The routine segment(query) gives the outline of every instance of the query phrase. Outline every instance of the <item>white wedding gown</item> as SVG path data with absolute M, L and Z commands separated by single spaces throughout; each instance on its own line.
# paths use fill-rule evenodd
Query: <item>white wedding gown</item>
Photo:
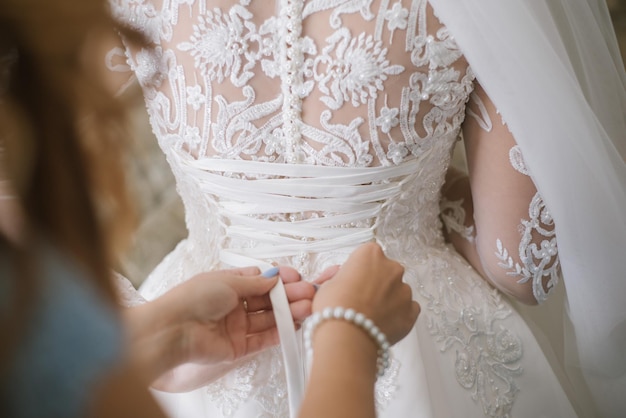
M 426 0 L 321 0 L 276 2 L 268 0 L 110 0 L 115 17 L 144 31 L 153 48 L 126 48 L 128 62 L 143 88 L 153 129 L 175 175 L 185 207 L 189 236 L 152 272 L 139 291 L 150 300 L 200 271 L 275 262 L 296 267 L 306 280 L 314 279 L 324 268 L 342 262 L 358 244 L 376 239 L 388 254 L 406 267 L 405 279 L 423 310 L 413 331 L 393 348 L 393 365 L 376 386 L 377 403 L 381 417 L 578 417 L 548 357 L 518 310 L 480 276 L 443 239 L 440 217 L 440 191 L 474 85 L 474 76 L 452 36 L 436 17 Z M 287 417 L 289 412 L 280 348 L 260 353 L 219 380 L 191 393 L 156 395 L 173 417 Z

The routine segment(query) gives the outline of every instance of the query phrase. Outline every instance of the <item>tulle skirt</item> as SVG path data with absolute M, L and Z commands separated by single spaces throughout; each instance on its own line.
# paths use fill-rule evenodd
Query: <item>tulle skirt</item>
M 450 247 L 430 249 L 416 260 L 401 260 L 405 267 L 405 281 L 412 286 L 415 298 L 423 309 L 413 330 L 392 349 L 393 361 L 385 376 L 379 379 L 376 388 L 376 401 L 379 417 L 402 417 L 439 418 L 462 417 L 560 417 L 595 416 L 591 403 L 582 394 L 585 390 L 565 376 L 561 367 L 564 363 L 559 354 L 563 330 L 562 291 L 557 293 L 542 307 L 517 306 L 489 285 Z M 219 380 L 192 392 L 175 394 L 152 391 L 171 418 L 222 417 L 289 417 L 287 389 L 279 348 L 273 348 L 257 355 Z M 177 276 L 190 276 L 191 271 L 181 273 L 181 261 L 190 259 L 191 246 L 183 242 L 155 271 L 140 290 L 149 300 L 166 290 L 165 279 Z

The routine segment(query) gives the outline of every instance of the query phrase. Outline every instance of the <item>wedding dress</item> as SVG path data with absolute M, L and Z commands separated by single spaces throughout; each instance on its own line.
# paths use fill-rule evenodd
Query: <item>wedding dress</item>
M 146 280 L 139 291 L 150 300 L 198 272 L 236 266 L 279 264 L 295 266 L 308 281 L 333 264 L 340 264 L 357 245 L 375 239 L 388 255 L 406 266 L 405 279 L 423 310 L 413 331 L 393 348 L 392 366 L 376 385 L 377 406 L 381 417 L 575 417 L 588 406 L 574 405 L 572 390 L 546 347 L 532 331 L 517 307 L 476 273 L 442 238 L 440 193 L 476 78 L 456 40 L 426 0 L 317 0 L 303 1 L 109 0 L 117 19 L 142 31 L 150 43 L 149 49 L 126 45 L 124 58 L 142 86 L 153 129 L 176 177 L 178 191 L 184 203 L 189 234 Z M 276 347 L 241 363 L 218 381 L 189 393 L 156 395 L 173 417 L 289 417 L 288 394 L 280 349 Z M 529 219 L 550 223 L 549 213 L 539 198 L 529 203 Z M 540 284 L 534 293 L 548 304 L 563 293 L 554 279 L 551 297 Z M 506 245 L 494 248 L 514 270 Z M 556 249 L 543 256 L 557 272 Z M 115 52 L 109 56 L 111 67 L 122 69 Z M 549 230 L 540 242 L 554 245 Z

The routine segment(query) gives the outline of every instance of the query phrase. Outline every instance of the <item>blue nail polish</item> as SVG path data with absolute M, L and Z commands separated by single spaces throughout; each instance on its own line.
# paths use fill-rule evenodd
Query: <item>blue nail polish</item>
M 278 267 L 274 267 L 262 273 L 262 276 L 267 278 L 271 278 L 275 276 L 279 273 L 279 269 Z

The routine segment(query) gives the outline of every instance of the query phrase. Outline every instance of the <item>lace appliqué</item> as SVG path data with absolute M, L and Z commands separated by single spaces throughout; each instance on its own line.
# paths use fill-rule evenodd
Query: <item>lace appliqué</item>
M 143 33 L 150 42 L 158 43 L 161 37 L 166 38 L 171 37 L 171 28 L 165 24 L 166 19 L 163 19 L 163 14 L 159 13 L 155 7 L 144 0 L 109 0 L 108 2 L 112 15 L 115 19 L 128 25 L 132 28 Z
M 556 236 L 553 219 L 540 194 L 536 193 L 529 206 L 529 220 L 522 220 L 521 227 L 523 231 L 518 250 L 518 255 L 522 263 L 516 263 L 500 240 L 496 241 L 497 250 L 496 255 L 500 261 L 499 266 L 507 270 L 507 274 L 514 277 L 519 277 L 518 283 L 522 284 L 532 280 L 533 294 L 538 303 L 543 303 L 548 297 L 559 281 L 560 265 Z M 514 169 L 523 174 L 529 176 L 529 171 L 526 165 L 520 148 L 516 145 L 509 151 L 509 159 Z M 534 233 L 543 238 L 538 245 L 532 242 Z
M 327 0 L 310 0 L 304 9 L 303 14 L 303 18 L 320 11 L 328 9 L 333 10 L 329 19 L 331 28 L 336 29 L 342 25 L 341 14 L 350 14 L 359 12 L 363 19 L 368 21 L 374 18 L 374 15 L 371 11 L 371 5 L 374 0 L 333 0 L 330 2 Z
M 285 373 L 282 362 L 279 359 L 280 353 L 277 348 L 272 351 L 272 357 L 269 363 L 269 377 L 260 385 L 257 384 L 258 392 L 254 397 L 266 412 L 258 418 L 273 418 L 279 416 L 288 416 L 288 401 L 287 384 L 285 378 Z
M 280 0 L 279 15 L 261 20 L 249 10 L 247 0 L 229 5 L 209 8 L 205 1 L 179 0 L 164 3 L 159 10 L 147 0 L 109 0 L 116 18 L 140 28 L 152 43 L 148 50 L 127 51 L 128 63 L 137 75 L 144 90 L 153 128 L 161 145 L 185 150 L 199 157 L 211 156 L 262 161 L 300 163 L 340 166 L 369 166 L 374 162 L 398 164 L 425 151 L 433 140 L 456 129 L 463 119 L 465 102 L 472 87 L 473 75 L 468 72 L 460 50 L 446 29 L 441 27 L 429 31 L 426 18 L 427 0 L 414 0 L 409 7 L 398 1 L 381 3 L 378 11 L 372 11 L 373 0 L 310 1 Z M 323 38 L 302 34 L 302 21 L 329 10 L 330 35 Z M 320 110 L 318 123 L 310 124 L 301 120 L 304 99 L 319 101 L 326 109 Z M 264 78 L 274 81 L 280 77 L 280 96 L 267 97 L 257 94 L 255 82 Z M 398 60 L 389 53 L 391 37 L 404 44 L 413 72 L 409 81 L 404 74 L 409 60 Z M 378 98 L 387 84 L 403 79 L 407 82 L 400 95 L 391 92 L 383 108 Z M 375 21 L 371 31 L 343 27 L 342 18 L 359 16 L 366 22 Z M 352 118 L 335 117 L 347 107 L 356 112 Z M 241 95 L 222 92 L 225 83 L 241 91 Z M 189 12 L 193 21 L 184 27 L 177 21 Z
M 399 123 L 398 115 L 399 113 L 399 108 L 388 108 L 385 103 L 385 107 L 381 108 L 380 115 L 375 121 L 376 126 L 378 126 L 383 133 L 388 134 L 392 128 L 396 127 Z
M 466 214 L 465 210 L 463 206 L 464 199 L 460 199 L 452 201 L 444 197 L 442 197 L 440 202 L 441 216 L 442 221 L 447 233 L 454 231 L 470 243 L 473 243 L 475 239 L 474 232 L 474 225 L 466 226 L 464 225 Z
M 314 69 L 314 78 L 318 83 L 318 89 L 325 95 L 320 99 L 331 109 L 336 110 L 343 106 L 344 102 L 350 102 L 355 108 L 362 104 L 366 104 L 368 99 L 377 97 L 379 91 L 383 91 L 383 83 L 389 76 L 398 74 L 405 69 L 400 65 L 391 65 L 387 58 L 387 48 L 384 48 L 381 41 L 375 40 L 372 36 L 361 33 L 357 38 L 352 38 L 348 29 L 342 28 L 327 39 L 329 44 L 315 60 Z
M 289 416 L 288 401 L 284 371 L 280 357 L 280 350 L 275 348 L 259 354 L 258 356 L 235 369 L 225 377 L 206 387 L 206 393 L 210 401 L 219 408 L 224 417 L 231 417 L 239 410 L 244 403 L 254 400 L 261 406 L 262 410 L 258 418 L 267 418 L 283 416 Z
M 530 176 L 529 170 L 526 166 L 520 147 L 517 145 L 512 147 L 509 153 L 509 159 L 511 164 L 515 170 L 525 175 Z
M 477 94 L 474 93 L 470 95 L 470 102 L 476 105 L 479 113 L 477 113 L 470 108 L 472 107 L 468 107 L 466 111 L 467 116 L 470 117 L 476 121 L 480 128 L 487 132 L 491 132 L 493 128 L 493 123 L 489 114 L 483 101 Z M 508 127 L 504 119 L 497 109 L 496 112 L 500 115 L 501 119 L 501 124 Z
M 434 290 L 428 290 L 426 285 L 420 283 L 418 290 L 427 302 L 421 305 L 428 315 L 430 333 L 440 345 L 441 352 L 456 351 L 455 376 L 460 385 L 471 392 L 472 399 L 479 401 L 486 416 L 495 417 L 509 417 L 516 395 L 520 391 L 514 379 L 522 373 L 521 361 L 523 352 L 521 339 L 500 322 L 511 315 L 511 311 L 502 301 L 500 291 L 487 287 L 486 283 L 478 283 L 470 278 L 465 278 L 446 261 L 439 259 L 432 271 L 432 283 L 436 283 Z M 465 297 L 471 294 L 475 296 L 470 301 Z
M 495 417 L 509 417 L 519 389 L 515 379 L 522 374 L 521 362 L 523 355 L 522 340 L 516 335 L 509 331 L 505 320 L 513 313 L 498 290 L 492 288 L 469 267 L 466 273 L 454 267 L 450 259 L 458 259 L 457 265 L 468 265 L 465 261 L 447 249 L 440 234 L 439 191 L 444 181 L 444 168 L 449 160 L 449 148 L 456 137 L 450 137 L 448 146 L 438 143 L 429 151 L 435 155 L 428 155 L 428 161 L 438 161 L 439 169 L 433 167 L 425 171 L 421 182 L 409 180 L 397 200 L 390 203 L 387 212 L 383 214 L 379 232 L 386 242 L 385 252 L 394 259 L 405 260 L 429 267 L 418 273 L 408 268 L 403 279 L 414 288 L 422 307 L 422 316 L 426 317 L 429 331 L 443 355 L 451 355 L 443 361 L 454 361 L 455 378 L 462 387 L 469 391 L 471 398 L 478 402 L 485 415 Z M 411 207 L 421 207 L 419 212 L 411 212 Z
M 479 113 L 474 112 L 469 105 L 466 111 L 467 116 L 475 120 L 480 128 L 487 132 L 491 132 L 493 128 L 493 124 L 490 117 L 485 105 L 482 99 L 475 93 L 470 95 L 470 102 L 474 103 L 477 107 Z
M 413 2 L 408 32 L 418 32 L 408 41 L 411 46 L 411 61 L 414 66 L 421 69 L 411 75 L 408 87 L 404 93 L 409 106 L 402 109 L 400 118 L 403 130 L 410 134 L 404 143 L 400 143 L 392 150 L 394 155 L 388 155 L 388 159 L 397 160 L 399 152 L 418 156 L 430 148 L 434 140 L 445 134 L 449 134 L 458 128 L 464 118 L 465 104 L 473 88 L 474 74 L 468 66 L 464 74 L 452 66 L 463 56 L 453 37 L 445 27 L 440 28 L 434 35 L 428 32 L 425 24 L 427 1 Z M 424 101 L 434 106 L 421 117 L 421 124 L 425 134 L 420 135 L 414 128 L 420 119 L 419 113 L 424 107 Z M 421 22 L 416 28 L 412 26 Z M 407 147 L 402 151 L 400 147 Z
M 250 396 L 254 389 L 253 380 L 260 363 L 256 359 L 248 362 L 232 371 L 229 375 L 206 387 L 206 393 L 209 398 L 215 405 L 219 405 L 223 416 L 228 417 L 232 416 L 239 408 Z M 232 384 L 225 384 L 226 379 L 231 380 Z
M 193 25 L 193 32 L 189 42 L 178 43 L 178 48 L 182 51 L 188 51 L 195 60 L 195 66 L 207 77 L 220 83 L 224 81 L 224 78 L 229 77 L 234 86 L 241 87 L 254 76 L 250 70 L 255 66 L 259 54 L 253 51 L 251 43 L 255 42 L 261 45 L 261 37 L 257 34 L 255 25 L 248 21 L 253 15 L 240 5 L 234 5 L 227 14 L 223 14 L 220 9 L 215 8 L 213 12 L 207 12 L 206 16 L 199 16 L 199 24 Z
M 126 307 L 131 307 L 138 306 L 145 303 L 146 299 L 142 297 L 132 284 L 127 278 L 116 272 L 114 272 L 113 284 L 118 296 L 118 301 L 121 306 Z
M 375 385 L 375 402 L 376 410 L 380 413 L 393 399 L 397 391 L 398 387 L 397 381 L 400 367 L 400 362 L 393 358 L 392 357 L 390 365 L 383 376 L 378 379 Z
M 522 220 L 523 235 L 518 248 L 520 263 L 516 263 L 500 240 L 496 241 L 497 249 L 496 255 L 501 261 L 498 265 L 503 268 L 509 270 L 508 275 L 519 278 L 518 283 L 522 284 L 532 280 L 533 294 L 539 304 L 544 302 L 554 288 L 558 284 L 560 265 L 553 221 L 552 216 L 538 192 L 532 200 L 529 209 L 529 220 Z M 533 232 L 544 237 L 538 245 L 533 243 Z
M 387 27 L 390 32 L 390 42 L 392 42 L 393 36 L 396 29 L 400 29 L 403 30 L 407 28 L 408 22 L 409 11 L 405 8 L 403 8 L 401 2 L 399 1 L 394 3 L 393 7 L 385 12 L 384 17 L 387 22 Z

